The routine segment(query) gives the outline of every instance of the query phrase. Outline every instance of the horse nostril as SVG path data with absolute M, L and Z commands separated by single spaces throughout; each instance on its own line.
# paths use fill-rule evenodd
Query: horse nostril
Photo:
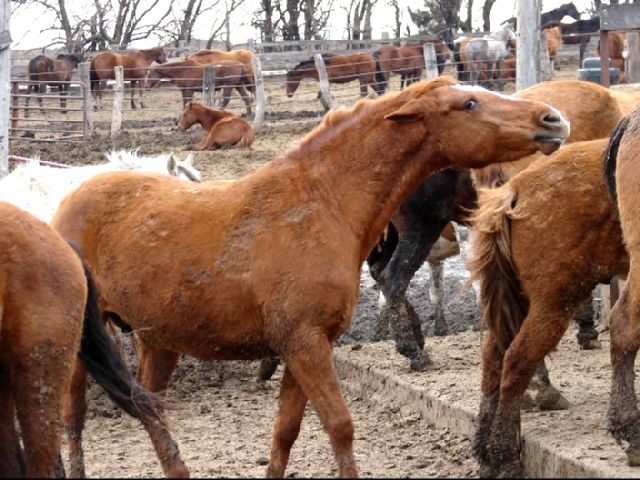
M 561 117 L 557 114 L 552 112 L 550 112 L 542 116 L 540 120 L 541 122 L 544 126 L 555 127 L 559 126 L 562 122 L 562 121 Z

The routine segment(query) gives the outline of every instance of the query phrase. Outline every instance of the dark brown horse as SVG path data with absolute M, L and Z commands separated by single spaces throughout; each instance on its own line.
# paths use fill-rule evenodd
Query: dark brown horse
M 25 117 L 29 116 L 30 93 L 35 92 L 40 95 L 46 93 L 46 86 L 57 86 L 60 97 L 60 105 L 62 109 L 62 113 L 68 113 L 64 109 L 66 106 L 66 96 L 69 90 L 72 73 L 79 63 L 84 61 L 82 54 L 74 53 L 68 54 L 59 54 L 54 60 L 49 58 L 44 55 L 39 55 L 30 60 L 28 64 L 28 78 L 30 82 L 27 91 L 28 95 L 25 102 Z M 38 96 L 38 100 L 42 112 L 44 113 L 42 96 Z
M 145 89 L 156 87 L 164 77 L 181 90 L 183 106 L 192 101 L 194 92 L 201 92 L 203 87 L 204 69 L 206 65 L 200 64 L 190 60 L 184 60 L 157 65 L 150 68 L 143 87 Z M 229 103 L 232 90 L 234 89 L 238 92 L 245 104 L 247 115 L 251 115 L 251 104 L 250 95 L 247 91 L 248 75 L 242 63 L 224 60 L 212 65 L 214 76 L 215 91 L 223 90 L 221 107 L 225 108 Z
M 592 34 L 599 31 L 600 27 L 600 18 L 597 16 L 587 20 L 578 20 L 575 22 L 569 24 L 558 21 L 553 21 L 542 24 L 542 29 L 545 29 L 555 27 L 560 27 L 562 35 L 563 44 L 580 44 L 580 65 L 582 63 L 586 49 Z
M 3 254 L 0 264 L 1 313 L 0 324 L 0 475 L 4 477 L 42 477 L 65 476 L 60 454 L 63 418 L 69 429 L 71 476 L 84 476 L 81 457 L 78 462 L 82 421 L 77 422 L 78 415 L 85 417 L 84 390 L 68 397 L 77 378 L 88 371 L 122 409 L 156 429 L 164 429 L 167 448 L 176 448 L 165 428 L 165 421 L 159 399 L 140 388 L 133 380 L 99 316 L 98 295 L 89 271 L 66 241 L 42 221 L 10 204 L 0 201 L 0 248 Z M 24 452 L 19 442 L 14 422 L 16 412 L 19 422 Z
M 101 52 L 92 58 L 90 74 L 91 82 L 91 89 L 94 97 L 101 99 L 103 91 L 106 85 L 106 80 L 115 78 L 114 66 L 123 66 L 123 74 L 124 80 L 130 80 L 131 84 L 131 108 L 135 110 L 134 93 L 137 88 L 139 95 L 140 106 L 142 109 L 142 92 L 141 83 L 146 76 L 150 65 L 154 62 L 161 63 L 166 63 L 166 55 L 162 46 L 144 50 L 136 50 L 124 52 Z
M 360 85 L 360 93 L 363 97 L 367 95 L 367 86 L 376 92 L 375 70 L 376 72 L 376 61 L 371 54 L 364 52 L 352 53 L 354 54 L 339 55 L 328 53 L 323 53 L 322 57 L 325 63 L 328 78 L 330 83 L 346 83 L 358 80 Z M 286 92 L 288 97 L 292 97 L 298 88 L 301 80 L 305 78 L 310 78 L 318 80 L 318 73 L 316 68 L 314 59 L 304 61 L 287 71 L 286 82 Z
M 373 100 L 361 100 L 353 108 L 328 112 L 321 124 L 295 146 L 247 176 L 226 186 L 175 182 L 159 176 L 116 172 L 92 178 L 64 200 L 51 224 L 81 246 L 99 283 L 105 312 L 135 329 L 140 341 L 139 374 L 142 384 L 157 392 L 165 389 L 182 353 L 210 359 L 256 359 L 280 355 L 287 365 L 282 382 L 268 472 L 269 476 L 284 476 L 292 445 L 296 440 L 307 403 L 311 402 L 329 436 L 341 478 L 358 475 L 352 447 L 354 429 L 349 410 L 340 390 L 331 346 L 349 324 L 357 302 L 361 265 L 401 202 L 428 174 L 451 165 L 471 167 L 512 160 L 525 153 L 555 151 L 568 134 L 568 124 L 556 110 L 538 102 L 508 99 L 486 91 L 465 89 L 446 77 L 440 77 Z

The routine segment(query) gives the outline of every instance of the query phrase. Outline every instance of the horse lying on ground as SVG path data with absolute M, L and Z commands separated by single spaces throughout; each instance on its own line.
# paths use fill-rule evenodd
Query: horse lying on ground
M 607 283 L 613 275 L 624 275 L 628 268 L 628 258 L 623 242 L 615 205 L 608 192 L 602 173 L 602 159 L 608 139 L 568 144 L 547 160 L 539 161 L 498 189 L 481 191 L 478 209 L 472 219 L 475 230 L 473 276 L 480 279 L 484 311 L 484 322 L 489 331 L 483 347 L 482 397 L 474 449 L 481 465 L 480 476 L 521 476 L 519 431 L 521 398 L 535 370 L 561 339 L 575 310 L 585 301 L 598 283 Z M 611 319 L 612 346 L 614 334 L 613 313 Z
M 151 49 L 130 51 L 124 52 L 101 52 L 92 58 L 90 70 L 91 88 L 94 98 L 102 99 L 102 93 L 106 86 L 106 80 L 115 78 L 114 66 L 123 66 L 123 76 L 124 80 L 130 80 L 131 84 L 131 108 L 136 110 L 136 105 L 134 101 L 134 94 L 136 89 L 138 90 L 140 106 L 142 109 L 142 92 L 141 83 L 147 75 L 148 68 L 154 61 L 161 64 L 166 62 L 166 54 L 162 47 L 156 47 Z
M 166 78 L 181 91 L 184 106 L 193 99 L 194 92 L 202 92 L 203 87 L 204 67 L 206 66 L 190 60 L 183 60 L 154 66 L 150 68 L 143 87 L 147 89 L 157 87 L 160 83 L 161 79 Z M 225 108 L 229 103 L 232 90 L 235 89 L 241 97 L 246 106 L 246 114 L 251 116 L 251 97 L 245 88 L 251 85 L 246 83 L 249 77 L 242 63 L 224 60 L 212 65 L 215 78 L 215 91 L 223 90 L 221 107 Z
M 2 311 L 0 334 L 0 474 L 4 477 L 62 477 L 65 473 L 60 454 L 63 417 L 66 424 L 74 424 L 78 414 L 84 415 L 86 407 L 79 397 L 68 397 L 70 387 L 78 376 L 86 371 L 105 389 L 114 402 L 153 431 L 163 431 L 163 440 L 169 448 L 177 448 L 168 434 L 161 401 L 141 388 L 133 380 L 99 317 L 98 296 L 89 271 L 62 237 L 41 221 L 10 204 L 0 202 L 0 247 L 3 253 L 0 268 Z M 84 476 L 84 470 L 78 470 L 73 451 L 80 441 L 80 434 L 71 437 L 71 476 Z M 24 452 L 15 428 L 14 417 L 17 412 Z
M 347 83 L 356 80 L 360 83 L 360 95 L 363 97 L 367 95 L 367 87 L 370 87 L 374 92 L 378 92 L 375 78 L 376 66 L 376 61 L 371 54 L 364 52 L 352 53 L 354 54 L 339 55 L 328 53 L 323 53 L 322 56 L 324 60 L 328 79 L 330 83 Z M 297 90 L 302 79 L 307 78 L 318 80 L 318 73 L 315 64 L 314 58 L 304 61 L 287 71 L 286 82 L 286 93 L 288 97 L 292 97 Z
M 361 265 L 404 197 L 433 171 L 452 165 L 475 167 L 506 161 L 540 150 L 548 154 L 556 150 L 568 134 L 568 124 L 556 110 L 541 103 L 503 97 L 480 89 L 470 89 L 454 84 L 451 79 L 442 77 L 372 100 L 360 100 L 353 108 L 329 112 L 318 126 L 298 144 L 249 175 L 224 187 L 204 183 L 188 186 L 166 177 L 121 172 L 105 174 L 88 181 L 64 200 L 52 222 L 56 229 L 82 247 L 100 286 L 105 314 L 133 327 L 139 337 L 139 379 L 153 391 L 165 390 L 181 353 L 210 359 L 256 359 L 280 355 L 286 364 L 268 469 L 269 476 L 283 476 L 308 400 L 313 405 L 331 441 L 341 478 L 358 475 L 352 449 L 353 423 L 337 379 L 331 345 L 348 326 L 357 302 Z
M 82 54 L 74 53 L 70 54 L 59 54 L 56 59 L 52 60 L 44 55 L 39 55 L 30 60 L 28 64 L 28 81 L 37 83 L 30 83 L 27 89 L 27 96 L 25 102 L 25 117 L 29 117 L 29 111 L 30 96 L 32 92 L 36 92 L 41 111 L 44 114 L 42 94 L 46 93 L 46 86 L 57 86 L 60 97 L 60 105 L 62 109 L 62 113 L 67 113 L 66 109 L 66 97 L 70 87 L 69 83 L 71 79 L 73 71 L 79 63 L 84 62 L 84 58 Z
M 494 77 L 493 70 L 501 71 L 503 61 L 509 54 L 509 48 L 515 48 L 516 37 L 514 32 L 508 25 L 504 25 L 499 31 L 485 36 L 481 38 L 473 38 L 468 41 L 465 47 L 465 53 L 470 75 L 470 79 L 473 84 L 477 84 L 479 75 L 482 70 L 486 71 L 489 81 Z M 504 83 L 498 74 L 497 84 L 498 90 L 503 91 Z
M 252 144 L 255 138 L 255 133 L 253 127 L 245 120 L 240 118 L 232 112 L 223 110 L 218 110 L 206 107 L 198 102 L 188 102 L 185 107 L 177 125 L 179 130 L 185 131 L 195 124 L 200 124 L 207 133 L 204 138 L 199 144 L 195 146 L 195 150 L 214 150 L 225 145 L 229 145 L 235 148 L 249 148 Z
M 49 222 L 62 199 L 71 191 L 92 176 L 109 171 L 122 170 L 136 170 L 148 172 L 166 173 L 189 181 L 201 181 L 200 173 L 193 167 L 191 154 L 184 161 L 176 160 L 173 154 L 150 157 L 139 156 L 135 151 L 113 151 L 107 154 L 108 163 L 66 168 L 53 168 L 40 165 L 38 160 L 16 167 L 10 174 L 0 179 L 0 199 L 13 204 L 34 215 L 45 222 Z
M 640 247 L 638 232 L 638 184 L 640 176 L 638 170 L 638 139 L 639 111 L 637 107 L 630 115 L 627 122 L 622 122 L 617 135 L 613 136 L 606 160 L 605 173 L 610 192 L 617 205 L 623 238 L 630 257 L 630 268 L 628 278 L 620 297 L 611 312 L 610 321 L 612 375 L 610 405 L 608 415 L 608 427 L 618 443 L 627 442 L 626 452 L 628 464 L 632 466 L 640 466 L 640 413 L 637 406 L 637 397 L 634 387 L 635 375 L 634 366 L 639 344 L 639 282 L 638 254 Z

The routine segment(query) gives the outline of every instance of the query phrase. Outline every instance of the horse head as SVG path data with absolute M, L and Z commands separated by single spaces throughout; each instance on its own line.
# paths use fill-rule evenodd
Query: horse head
M 77 67 L 77 65 L 84 62 L 85 60 L 84 56 L 81 52 L 79 53 L 72 53 L 63 55 L 63 59 L 68 63 L 70 64 L 72 69 Z M 60 55 L 57 57 L 60 58 Z
M 291 98 L 298 89 L 300 83 L 300 79 L 295 73 L 297 67 L 287 71 L 286 79 L 285 83 L 286 87 L 286 91 L 287 97 Z
M 437 37 L 443 41 L 448 47 L 452 52 L 454 49 L 454 39 L 455 37 L 454 33 L 453 28 L 449 27 L 442 30 L 437 33 Z
M 178 120 L 177 127 L 180 131 L 184 131 L 188 129 L 198 121 L 197 113 L 194 110 L 194 106 L 193 102 L 188 102 L 185 106 L 181 115 L 180 119 Z
M 422 82 L 406 89 L 397 98 L 405 98 L 404 105 L 383 118 L 403 124 L 413 123 L 417 132 L 424 130 L 431 136 L 439 139 L 436 152 L 431 152 L 453 164 L 474 168 L 495 162 L 512 161 L 539 150 L 548 155 L 559 148 L 569 134 L 569 124 L 558 111 L 544 103 L 518 99 L 489 91 L 480 87 L 462 86 L 445 77 L 440 77 L 429 82 Z M 465 142 L 459 142 L 461 127 L 465 133 Z
M 202 178 L 201 174 L 193 165 L 193 156 L 191 152 L 182 160 L 177 159 L 172 151 L 167 161 L 167 172 L 171 175 L 180 178 L 180 179 L 198 183 L 202 182 Z
M 562 16 L 569 16 L 575 19 L 576 20 L 580 20 L 581 18 L 580 12 L 577 9 L 577 8 L 572 1 L 571 3 L 564 4 L 560 7 L 557 9 L 560 10 L 564 15 Z
M 149 50 L 152 54 L 152 59 L 158 63 L 160 64 L 168 62 L 167 61 L 167 59 L 166 54 L 163 48 L 164 47 L 156 47 L 152 49 Z

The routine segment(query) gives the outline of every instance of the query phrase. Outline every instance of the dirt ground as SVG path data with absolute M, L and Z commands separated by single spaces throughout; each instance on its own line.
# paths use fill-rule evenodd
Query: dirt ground
M 269 455 L 271 431 L 277 405 L 279 370 L 274 379 L 261 385 L 254 381 L 256 363 L 202 362 L 187 358 L 182 360 L 167 395 L 177 408 L 170 413 L 176 440 L 193 476 L 263 476 Z M 472 477 L 477 475 L 477 466 L 470 453 L 470 437 L 432 426 L 405 405 L 397 405 L 379 396 L 365 397 L 349 392 L 347 398 L 356 426 L 355 452 L 361 474 L 365 476 L 407 477 Z M 122 135 L 115 142 L 107 139 L 109 111 L 96 113 L 97 136 L 91 143 L 39 143 L 16 140 L 11 142 L 11 153 L 72 164 L 103 162 L 105 151 L 112 148 L 139 148 L 141 153 L 149 154 L 172 151 L 185 156 L 204 134 L 198 126 L 187 132 L 175 132 L 174 123 L 181 109 L 178 91 L 161 91 L 146 95 L 146 110 L 125 113 Z M 284 150 L 316 125 L 322 114 L 312 83 L 305 83 L 289 108 L 276 83 L 269 86 L 271 103 L 277 106 L 258 135 L 252 149 L 243 151 L 228 150 L 195 153 L 195 165 L 207 180 L 237 178 L 250 172 Z M 147 435 L 136 422 L 123 415 L 93 385 L 88 421 L 84 437 L 88 476 L 143 477 L 162 475 Z M 444 353 L 435 354 L 439 374 L 448 375 L 448 394 L 454 399 L 462 390 L 467 399 L 478 397 L 479 339 L 477 333 L 468 332 L 477 322 L 474 294 L 470 291 L 460 292 L 468 274 L 458 257 L 445 263 L 446 294 L 445 309 L 451 332 L 463 332 L 449 339 L 429 339 L 429 345 L 444 345 Z M 365 267 L 362 274 L 360 299 L 350 328 L 339 341 L 343 349 L 353 349 L 354 356 L 374 365 L 393 369 L 398 375 L 411 375 L 411 381 L 429 385 L 431 373 L 409 374 L 406 361 L 396 355 L 388 342 L 358 347 L 370 341 L 377 312 L 378 293 Z M 303 422 L 303 430 L 292 451 L 288 477 L 335 475 L 335 467 L 328 439 L 313 412 L 309 410 Z M 424 265 L 411 282 L 408 296 L 422 319 L 424 331 L 430 336 L 433 327 L 432 308 L 428 299 L 429 273 Z M 558 372 L 559 387 L 572 388 L 570 401 L 582 404 L 587 385 L 572 380 L 573 372 Z M 591 373 L 590 355 L 581 353 L 571 365 Z M 596 369 L 603 382 L 607 378 L 600 355 Z M 351 85 L 352 90 L 344 93 L 350 99 L 357 99 L 357 87 Z M 557 416 L 545 412 L 546 426 L 552 425 Z M 592 420 L 590 404 L 579 414 Z M 599 402 L 596 411 L 599 428 L 603 426 Z M 571 338 L 564 343 L 576 351 Z M 48 118 L 62 118 L 57 113 Z M 557 375 L 552 362 L 552 375 Z

